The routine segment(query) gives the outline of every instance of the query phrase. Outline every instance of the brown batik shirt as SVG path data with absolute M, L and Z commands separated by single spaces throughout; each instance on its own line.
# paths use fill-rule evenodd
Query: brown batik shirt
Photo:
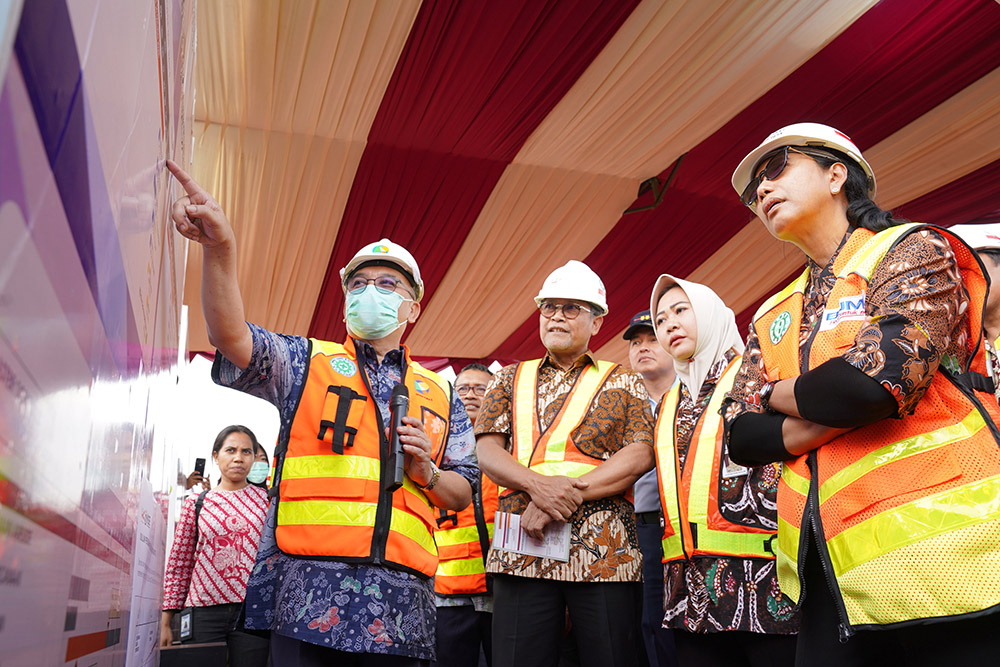
M 491 549 L 487 564 L 487 572 L 544 579 L 581 582 L 636 582 L 641 580 L 641 556 L 638 545 L 632 504 L 623 494 L 597 500 L 584 502 L 570 518 L 571 530 L 570 558 L 568 562 L 523 555 Z M 652 417 L 647 393 L 639 375 L 619 367 L 612 372 L 581 422 L 570 434 L 581 453 L 603 460 L 626 446 L 652 447 Z M 545 429 L 551 424 L 581 373 L 596 361 L 588 351 L 570 369 L 563 371 L 547 356 L 539 366 L 536 395 L 540 429 Z M 476 423 L 476 434 L 499 434 L 507 436 L 506 450 L 512 451 L 513 383 L 516 366 L 512 365 L 500 370 L 490 383 Z M 526 492 L 518 491 L 500 498 L 498 511 L 521 514 L 531 500 Z
M 701 556 L 695 558 L 664 564 L 664 626 L 696 633 L 739 631 L 778 634 L 794 634 L 798 628 L 798 619 L 791 601 L 779 591 L 774 559 Z M 719 487 L 719 510 L 725 520 L 752 527 L 775 530 L 777 526 L 776 503 L 778 474 L 775 466 L 767 465 L 739 470 L 736 474 L 722 475 Z M 681 382 L 675 420 L 674 445 L 680 466 L 683 470 L 697 423 L 702 416 L 725 369 L 738 354 L 731 348 L 707 374 L 696 401 Z

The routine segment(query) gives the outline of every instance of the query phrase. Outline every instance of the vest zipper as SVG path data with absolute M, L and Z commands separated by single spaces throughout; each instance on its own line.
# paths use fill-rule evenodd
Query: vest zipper
M 375 413 L 380 443 L 380 461 L 379 496 L 372 541 L 372 556 L 374 564 L 385 564 L 387 540 L 391 521 L 392 505 L 392 497 L 385 488 L 383 482 L 387 475 L 391 454 L 389 450 L 389 440 L 385 434 L 385 428 L 375 395 L 370 385 L 366 369 L 360 369 L 363 381 L 368 392 L 375 404 Z M 402 370 L 400 382 L 404 382 L 407 369 L 407 364 L 404 356 L 401 366 Z
M 475 524 L 477 528 L 482 559 L 485 567 L 487 559 L 489 547 L 489 536 L 488 527 L 485 521 L 485 516 L 482 493 L 482 485 L 480 481 L 480 488 L 473 492 L 472 504 L 474 510 Z
M 809 454 L 808 463 L 811 475 L 810 485 L 806 508 L 809 513 L 810 527 L 813 535 L 818 557 L 826 580 L 829 586 L 832 598 L 836 606 L 839 618 L 838 631 L 840 643 L 846 643 L 855 632 L 850 625 L 845 604 L 839 591 L 829 558 L 819 510 L 819 502 L 818 495 L 819 483 L 817 450 L 813 449 Z M 801 562 L 801 567 L 805 566 L 806 553 Z M 802 597 L 804 601 L 804 587 Z

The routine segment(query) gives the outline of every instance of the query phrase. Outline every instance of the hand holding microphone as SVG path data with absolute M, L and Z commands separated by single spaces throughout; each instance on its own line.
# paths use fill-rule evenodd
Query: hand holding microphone
M 405 454 L 400 436 L 399 430 L 403 423 L 403 418 L 407 415 L 409 404 L 409 392 L 405 384 L 399 383 L 393 388 L 390 400 L 390 412 L 389 437 L 391 457 L 390 462 L 390 474 L 387 480 L 386 488 L 390 493 L 402 486 L 404 473 Z
M 441 473 L 433 461 L 432 445 L 422 422 L 415 417 L 407 416 L 409 391 L 401 382 L 393 390 L 390 400 L 390 431 L 389 436 L 391 457 L 386 487 L 390 492 L 402 485 L 404 471 L 418 487 L 428 490 L 434 487 Z

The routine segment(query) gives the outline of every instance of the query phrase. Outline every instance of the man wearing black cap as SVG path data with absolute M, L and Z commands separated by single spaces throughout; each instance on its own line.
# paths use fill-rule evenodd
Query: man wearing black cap
M 643 559 L 643 581 L 642 636 L 650 667 L 675 667 L 677 663 L 672 630 L 662 627 L 663 615 L 663 583 L 661 508 L 656 473 L 653 468 L 634 484 L 634 500 L 638 540 Z M 649 309 L 634 315 L 622 337 L 627 341 L 630 367 L 641 375 L 654 411 L 658 403 L 675 382 L 675 375 L 672 360 L 656 339 Z

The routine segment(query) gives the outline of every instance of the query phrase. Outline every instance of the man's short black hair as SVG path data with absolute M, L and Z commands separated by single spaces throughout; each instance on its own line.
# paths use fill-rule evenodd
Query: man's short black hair
M 467 371 L 480 371 L 486 373 L 492 377 L 493 373 L 489 369 L 488 367 L 480 363 L 474 363 L 466 365 L 458 374 L 459 375 Z

